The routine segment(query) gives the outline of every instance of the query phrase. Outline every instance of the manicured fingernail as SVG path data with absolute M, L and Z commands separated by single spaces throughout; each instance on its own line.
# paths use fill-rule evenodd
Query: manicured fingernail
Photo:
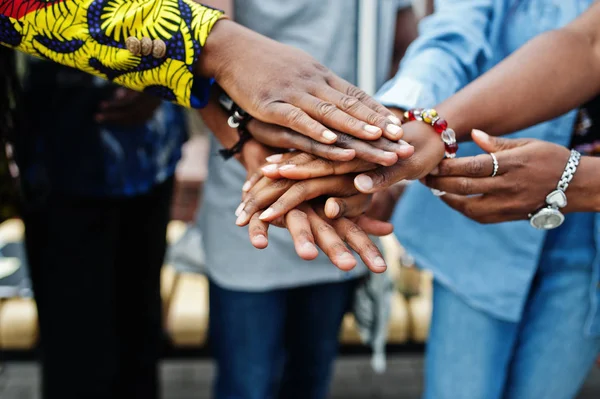
M 472 135 L 473 135 L 480 139 L 487 140 L 489 136 L 484 132 L 480 130 L 476 129 L 473 129 L 472 131 Z
M 266 158 L 266 161 L 272 163 L 276 163 L 280 162 L 283 158 L 283 154 L 274 154 L 276 155 L 272 155 Z
M 238 207 L 235 212 L 235 216 L 238 218 L 245 206 L 245 202 L 242 202 Z
M 446 192 L 435 189 L 431 189 L 432 192 L 434 196 L 438 197 L 442 197 L 442 196 L 446 195 Z
M 247 213 L 244 211 L 242 211 L 238 216 L 238 217 L 236 220 L 236 225 L 242 225 L 247 219 Z
M 245 192 L 249 191 L 251 187 L 251 183 L 250 181 L 246 181 L 243 186 L 242 189 L 243 192 Z
M 402 132 L 402 128 L 400 126 L 392 124 L 388 124 L 386 127 L 386 131 L 390 134 L 396 136 L 400 136 Z
M 271 165 L 267 165 L 261 168 L 262 171 L 266 173 L 270 173 L 275 172 L 278 170 L 278 165 L 274 164 L 269 164 Z
M 264 220 L 268 218 L 274 214 L 274 210 L 270 208 L 269 208 L 263 212 L 259 217 L 260 220 Z
M 328 217 L 333 218 L 338 216 L 340 212 L 340 207 L 336 200 L 332 200 L 327 202 L 325 207 L 325 211 Z
M 337 140 L 337 135 L 332 132 L 328 130 L 327 130 L 322 133 L 323 138 L 324 138 L 329 141 L 333 141 Z
M 365 125 L 364 128 L 364 130 L 372 134 L 379 134 L 381 133 L 381 129 L 379 127 L 371 125 Z
M 373 260 L 373 266 L 377 268 L 383 268 L 387 267 L 385 260 L 380 256 L 378 256 L 374 259 Z
M 394 115 L 389 115 L 388 118 L 391 122 L 397 125 L 401 125 L 401 119 Z
M 359 190 L 363 191 L 364 192 L 368 192 L 372 190 L 373 188 L 373 181 L 369 176 L 365 175 L 360 175 L 355 178 L 355 184 Z
M 296 165 L 292 164 L 287 164 L 280 167 L 279 168 L 280 171 L 284 171 L 289 170 L 296 168 Z
M 430 173 L 430 175 L 435 176 L 439 175 L 439 167 L 435 167 Z
M 259 245 L 263 244 L 263 245 L 268 243 L 268 242 L 267 238 L 263 235 L 259 234 L 260 235 L 255 236 L 253 240 L 254 244 L 258 244 Z

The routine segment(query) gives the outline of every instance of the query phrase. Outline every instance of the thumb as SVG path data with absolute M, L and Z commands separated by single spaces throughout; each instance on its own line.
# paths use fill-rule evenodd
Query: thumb
M 481 130 L 473 129 L 471 134 L 474 142 L 483 150 L 489 153 L 497 152 L 514 148 L 519 147 L 525 144 L 525 140 L 515 139 L 510 139 L 491 136 Z

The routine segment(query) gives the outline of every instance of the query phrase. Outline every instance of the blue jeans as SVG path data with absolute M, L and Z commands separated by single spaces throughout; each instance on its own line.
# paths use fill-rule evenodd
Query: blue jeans
M 571 214 L 566 218 L 573 228 L 562 229 L 560 235 L 549 233 L 540 261 L 538 271 L 532 283 L 521 321 L 517 323 L 502 321 L 470 306 L 453 292 L 438 283 L 434 282 L 434 307 L 430 335 L 426 357 L 426 378 L 424 399 L 530 399 L 534 398 L 553 399 L 570 399 L 575 397 L 600 351 L 600 339 L 584 335 L 584 327 L 590 308 L 590 286 L 592 282 L 592 265 L 596 251 L 593 239 L 593 219 L 585 215 Z
M 323 399 L 327 396 L 333 365 L 338 349 L 338 335 L 342 319 L 351 302 L 356 284 L 355 280 L 264 292 L 244 292 L 224 289 L 211 282 L 210 289 L 210 340 L 217 366 L 217 374 L 214 389 L 214 399 Z

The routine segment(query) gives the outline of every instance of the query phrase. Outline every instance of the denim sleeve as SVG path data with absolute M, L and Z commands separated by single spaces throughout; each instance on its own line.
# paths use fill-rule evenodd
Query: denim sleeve
M 416 107 L 429 107 L 434 106 L 453 94 L 480 75 L 494 54 L 490 42 L 490 33 L 495 15 L 494 0 L 437 0 L 435 6 L 435 13 L 423 19 L 419 26 L 420 36 L 409 48 L 395 77 L 384 85 L 376 96 L 384 105 L 406 109 Z

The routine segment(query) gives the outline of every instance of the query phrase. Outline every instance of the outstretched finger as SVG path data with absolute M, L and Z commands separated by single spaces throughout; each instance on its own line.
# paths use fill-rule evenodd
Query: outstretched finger
M 331 144 L 335 143 L 337 139 L 337 135 L 323 125 L 312 118 L 302 109 L 287 103 L 278 102 L 272 104 L 267 108 L 266 112 L 268 116 L 268 122 L 284 126 L 324 144 Z
M 376 273 L 381 273 L 385 271 L 387 267 L 386 263 L 381 253 L 377 247 L 360 227 L 350 220 L 346 218 L 342 218 L 332 222 L 334 227 L 340 238 L 346 242 L 361 258 L 367 267 L 372 271 Z
M 319 253 L 311 230 L 311 226 L 306 213 L 298 209 L 294 209 L 285 215 L 285 223 L 294 243 L 295 250 L 299 257 L 305 260 L 312 260 L 316 258 Z
M 258 218 L 259 214 L 254 214 L 250 220 L 248 232 L 251 243 L 255 248 L 260 249 L 265 249 L 268 245 L 268 228 L 269 224 L 262 221 Z
M 381 129 L 385 137 L 391 140 L 397 140 L 401 139 L 403 132 L 400 124 L 394 122 L 389 118 L 380 114 L 363 103 L 357 98 L 343 93 L 328 86 L 320 86 L 314 94 L 317 97 L 333 104 L 342 111 L 355 118 L 371 126 L 375 126 Z
M 348 196 L 358 193 L 353 185 L 353 180 L 352 176 L 330 176 L 322 178 L 307 180 L 297 182 L 292 186 L 274 202 L 260 215 L 260 219 L 264 221 L 270 221 L 285 214 L 302 203 L 326 194 L 341 196 Z
M 346 246 L 333 227 L 316 213 L 311 207 L 305 207 L 306 211 L 316 243 L 321 250 L 326 254 L 335 266 L 342 270 L 347 271 L 351 270 L 356 266 L 357 262 L 351 252 Z

